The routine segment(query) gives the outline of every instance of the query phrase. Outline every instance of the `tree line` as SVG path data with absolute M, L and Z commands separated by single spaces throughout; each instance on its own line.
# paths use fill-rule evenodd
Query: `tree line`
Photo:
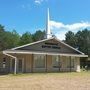
M 45 30 L 43 31 L 39 30 L 37 31 L 33 34 L 32 34 L 29 32 L 25 32 L 25 33 L 21 35 L 16 32 L 16 30 L 11 31 L 13 32 L 7 31 L 6 31 L 4 26 L 0 24 L 0 51 L 7 49 L 8 49 L 22 45 L 33 42 L 44 39 L 45 35 Z M 80 29 L 77 33 L 71 32 L 73 31 L 69 31 L 65 34 L 65 38 L 64 42 L 81 51 L 85 53 L 86 54 L 90 55 L 90 30 L 86 29 L 82 30 L 80 32 Z
M 80 32 L 80 29 L 77 33 L 71 32 L 73 31 L 69 31 L 65 34 L 66 38 L 65 36 L 65 42 L 75 48 L 81 51 L 86 54 L 90 55 L 90 30 L 86 29 L 82 30 Z
M 7 31 L 6 32 L 5 27 L 0 24 L 0 51 L 7 49 L 8 49 L 22 45 L 29 43 L 36 42 L 34 41 L 42 40 L 44 38 L 45 32 L 46 31 L 37 30 L 39 31 L 37 31 L 33 34 L 32 34 L 29 32 L 25 32 L 24 34 L 20 35 L 20 34 L 16 32 L 16 30 L 11 31 L 13 32 Z

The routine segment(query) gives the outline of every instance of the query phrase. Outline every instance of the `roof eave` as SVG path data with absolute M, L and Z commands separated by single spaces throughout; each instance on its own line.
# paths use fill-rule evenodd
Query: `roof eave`
M 38 52 L 32 51 L 24 51 L 12 50 L 14 51 L 3 51 L 3 53 L 6 52 L 5 53 L 18 54 L 39 54 L 52 55 L 56 55 L 65 56 L 69 56 L 82 57 L 88 57 L 88 55 L 76 54 L 70 54 L 58 53 L 46 52 L 40 52 L 36 51 Z
M 83 55 L 86 55 L 84 53 L 78 50 L 67 44 L 63 42 L 56 38 L 55 39 L 68 47 L 74 50 Z

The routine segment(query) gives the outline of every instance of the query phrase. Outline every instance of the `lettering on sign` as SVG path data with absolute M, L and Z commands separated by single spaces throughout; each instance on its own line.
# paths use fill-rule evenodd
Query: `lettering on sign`
M 60 46 L 58 46 L 58 43 L 53 43 L 45 42 L 45 45 L 42 45 L 42 48 L 46 48 L 51 49 L 49 48 L 56 49 L 60 49 Z

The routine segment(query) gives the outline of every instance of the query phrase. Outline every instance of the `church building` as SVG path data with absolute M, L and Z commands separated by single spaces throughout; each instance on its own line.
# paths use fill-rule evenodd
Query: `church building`
M 24 45 L 10 49 L 2 51 L 0 54 L 0 73 L 4 72 L 5 73 L 15 73 L 13 74 L 20 73 L 24 73 L 41 72 L 80 72 L 80 60 L 81 56 L 82 58 L 86 58 L 89 56 L 87 55 L 86 55 L 80 51 L 61 41 L 55 37 L 54 38 L 51 34 L 49 22 L 49 9 L 48 12 L 47 20 L 46 33 L 46 38 L 42 40 L 35 42 Z

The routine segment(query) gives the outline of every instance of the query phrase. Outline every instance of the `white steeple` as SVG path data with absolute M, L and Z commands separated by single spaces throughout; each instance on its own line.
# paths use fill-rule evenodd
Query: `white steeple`
M 48 7 L 47 14 L 47 21 L 46 25 L 47 23 L 46 28 L 46 37 L 47 39 L 51 37 L 50 24 L 49 18 L 50 19 L 49 13 L 49 9 Z

